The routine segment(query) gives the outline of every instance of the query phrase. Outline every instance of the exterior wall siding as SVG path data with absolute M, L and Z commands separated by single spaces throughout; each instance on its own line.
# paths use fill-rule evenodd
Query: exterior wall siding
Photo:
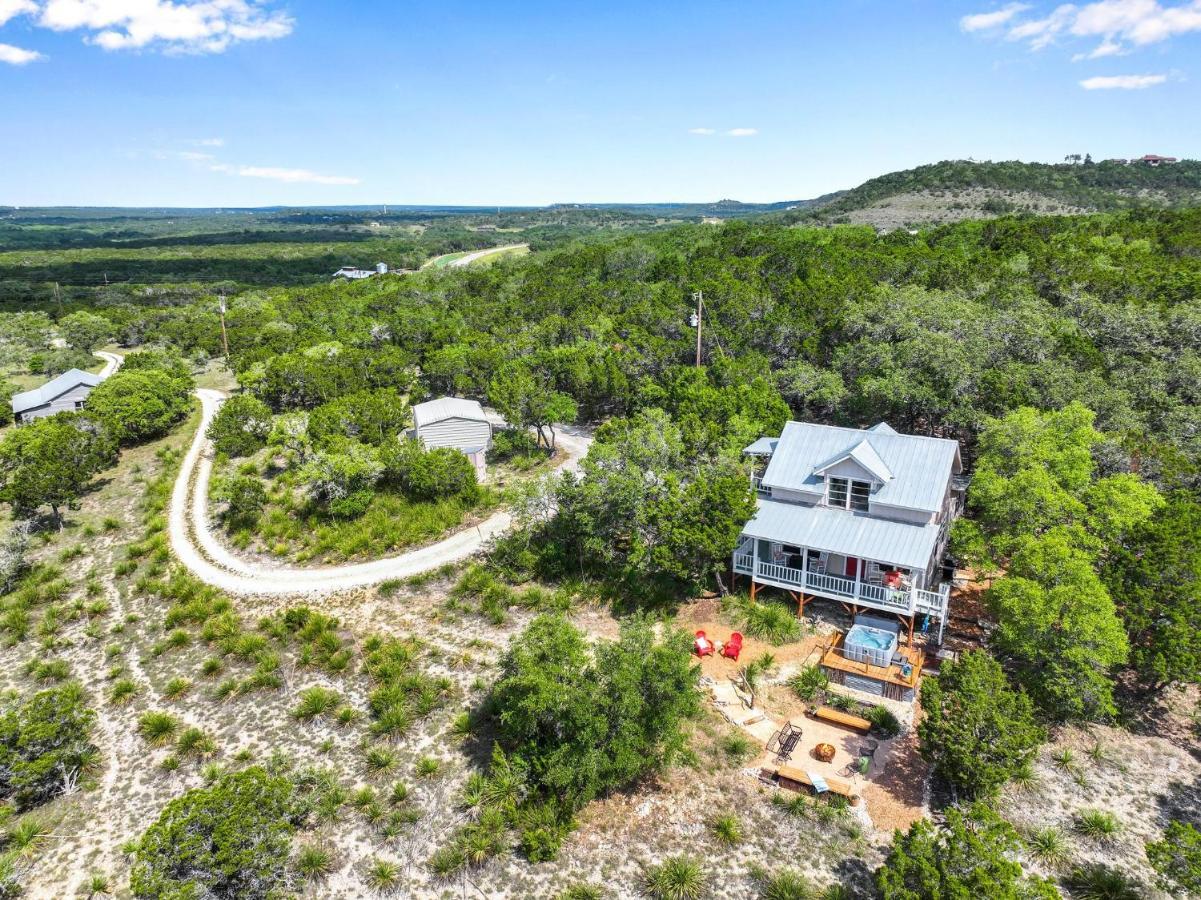
M 91 391 L 91 387 L 84 385 L 80 385 L 55 398 L 44 405 L 25 411 L 20 415 L 21 421 L 26 422 L 39 418 L 46 417 L 65 411 L 75 411 L 78 403 L 85 402 Z
M 923 525 L 928 524 L 936 520 L 936 515 L 929 512 L 899 508 L 873 502 L 869 504 L 870 515 L 877 518 Z
M 449 447 L 457 449 L 464 449 L 474 447 L 482 447 L 487 448 L 491 446 L 491 425 L 487 422 L 457 418 L 450 418 L 419 427 L 416 435 L 427 448 Z
M 813 506 L 820 502 L 823 497 L 819 494 L 813 494 L 780 488 L 771 488 L 771 497 L 774 499 L 796 503 L 808 506 Z

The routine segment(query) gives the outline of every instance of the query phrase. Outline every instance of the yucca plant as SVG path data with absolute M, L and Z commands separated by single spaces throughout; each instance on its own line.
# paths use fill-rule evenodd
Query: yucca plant
M 296 718 L 306 721 L 331 712 L 340 704 L 341 698 L 338 692 L 321 686 L 315 686 L 302 690 L 299 694 L 299 702 L 293 714 Z
M 38 853 L 49 837 L 51 833 L 49 826 L 43 820 L 30 816 L 26 816 L 9 827 L 7 834 L 8 851 L 18 857 L 30 857 Z
M 813 888 L 803 874 L 794 869 L 786 868 L 773 875 L 767 877 L 762 881 L 761 896 L 764 900 L 811 900 L 814 895 Z
M 695 859 L 685 856 L 673 856 L 647 870 L 645 885 L 647 894 L 655 900 L 698 900 L 704 892 L 705 882 L 702 866 Z
M 399 876 L 399 866 L 394 862 L 380 858 L 376 858 L 368 866 L 366 876 L 367 884 L 374 890 L 384 892 L 392 889 L 397 883 Z
M 197 756 L 202 757 L 210 755 L 216 751 L 216 745 L 212 738 L 201 729 L 197 727 L 188 727 L 181 732 L 176 741 L 176 751 L 185 756 Z
M 174 677 L 168 681 L 164 688 L 163 693 L 164 697 L 169 700 L 176 700 L 183 696 L 191 687 L 191 681 L 184 677 Z
M 102 873 L 93 873 L 89 877 L 86 883 L 87 892 L 86 897 L 90 900 L 98 896 L 107 896 L 112 894 L 109 876 Z
M 1054 827 L 1045 827 L 1031 832 L 1026 839 L 1026 843 L 1032 856 L 1048 867 L 1054 869 L 1059 868 L 1066 863 L 1070 855 L 1062 831 Z
M 466 864 L 466 858 L 460 847 L 456 845 L 450 845 L 438 849 L 431 855 L 426 864 L 431 873 L 435 876 L 441 878 L 446 878 L 461 870 Z
M 160 711 L 148 711 L 139 718 L 138 725 L 138 732 L 148 742 L 154 745 L 160 745 L 168 743 L 175 734 L 179 727 L 179 720 L 172 714 Z
M 1074 827 L 1077 832 L 1091 839 L 1101 842 L 1105 842 L 1115 837 L 1121 830 L 1121 826 L 1114 815 L 1107 811 L 1095 809 L 1086 809 L 1079 812 L 1076 816 L 1074 822 Z
M 129 703 L 139 691 L 137 684 L 129 678 L 121 678 L 114 682 L 110 688 L 109 693 L 109 703 L 115 706 L 120 706 Z
M 325 846 L 313 844 L 307 844 L 301 846 L 297 852 L 293 867 L 306 880 L 314 881 L 328 876 L 334 869 L 334 859 L 332 851 Z
M 429 756 L 424 756 L 417 761 L 416 770 L 416 774 L 420 777 L 427 778 L 431 778 L 437 775 L 441 766 L 438 760 Z
M 369 772 L 373 774 L 382 774 L 390 771 L 396 767 L 398 760 L 396 751 L 386 746 L 376 745 L 369 748 L 365 755 L 365 764 Z
M 710 824 L 710 829 L 716 839 L 722 844 L 733 845 L 740 843 L 743 837 L 741 823 L 737 816 L 732 814 L 723 814 L 715 817 Z
M 1100 864 L 1092 864 L 1075 868 L 1064 881 L 1076 900 L 1139 900 L 1144 896 L 1138 884 L 1116 869 Z
M 568 888 L 557 896 L 556 900 L 603 900 L 605 895 L 603 891 L 600 887 L 589 884 L 577 884 Z

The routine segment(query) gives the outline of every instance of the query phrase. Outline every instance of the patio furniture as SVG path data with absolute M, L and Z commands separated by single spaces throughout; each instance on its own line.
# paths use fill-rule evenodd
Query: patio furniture
M 765 774 L 777 778 L 781 787 L 795 789 L 794 785 L 802 785 L 810 787 L 814 787 L 810 774 L 801 769 L 789 766 L 781 766 L 775 769 L 770 768 L 763 770 Z M 851 784 L 841 779 L 822 775 L 821 779 L 827 792 L 846 797 L 852 805 L 857 805 L 860 799 L 859 795 Z
M 714 647 L 711 641 L 707 638 L 706 634 L 702 629 L 695 632 L 694 651 L 698 657 L 703 657 L 714 653 Z
M 792 754 L 801 740 L 802 730 L 787 721 L 782 728 L 775 732 L 769 741 L 766 748 L 769 753 L 775 753 L 778 762 L 791 759 Z
M 738 632 L 733 632 L 730 637 L 729 641 L 727 641 L 722 650 L 722 655 L 737 662 L 742 647 L 743 635 Z
M 821 706 L 812 711 L 811 715 L 816 718 L 866 733 L 873 726 L 869 720 L 825 706 Z
M 846 765 L 843 769 L 839 771 L 839 776 L 852 778 L 856 776 L 866 776 L 870 768 L 872 758 L 869 756 L 860 755 Z
M 813 750 L 814 757 L 823 762 L 829 762 L 834 758 L 835 752 L 835 747 L 831 744 L 823 742 L 816 745 Z

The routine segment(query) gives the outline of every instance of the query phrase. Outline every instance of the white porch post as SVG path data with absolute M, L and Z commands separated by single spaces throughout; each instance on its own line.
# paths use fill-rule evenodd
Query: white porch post
M 865 561 L 861 558 L 856 558 L 854 594 L 855 600 L 858 601 L 860 594 L 861 575 L 863 566 Z
M 809 548 L 805 547 L 801 547 L 802 555 L 802 576 L 801 583 L 802 587 L 807 589 L 807 564 Z

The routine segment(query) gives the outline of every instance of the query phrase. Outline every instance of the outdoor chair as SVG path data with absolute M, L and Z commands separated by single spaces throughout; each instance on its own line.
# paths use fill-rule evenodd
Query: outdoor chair
M 722 651 L 722 655 L 737 662 L 742 646 L 743 637 L 741 633 L 737 632 L 733 632 L 730 637 L 729 641 L 725 644 Z
M 766 749 L 770 752 L 774 752 L 778 762 L 790 760 L 794 751 L 801 740 L 802 730 L 787 721 L 784 726 L 775 733 L 769 741 Z
M 702 657 L 713 654 L 715 650 L 713 643 L 707 638 L 706 634 L 702 629 L 695 632 L 694 650 L 698 657 Z

